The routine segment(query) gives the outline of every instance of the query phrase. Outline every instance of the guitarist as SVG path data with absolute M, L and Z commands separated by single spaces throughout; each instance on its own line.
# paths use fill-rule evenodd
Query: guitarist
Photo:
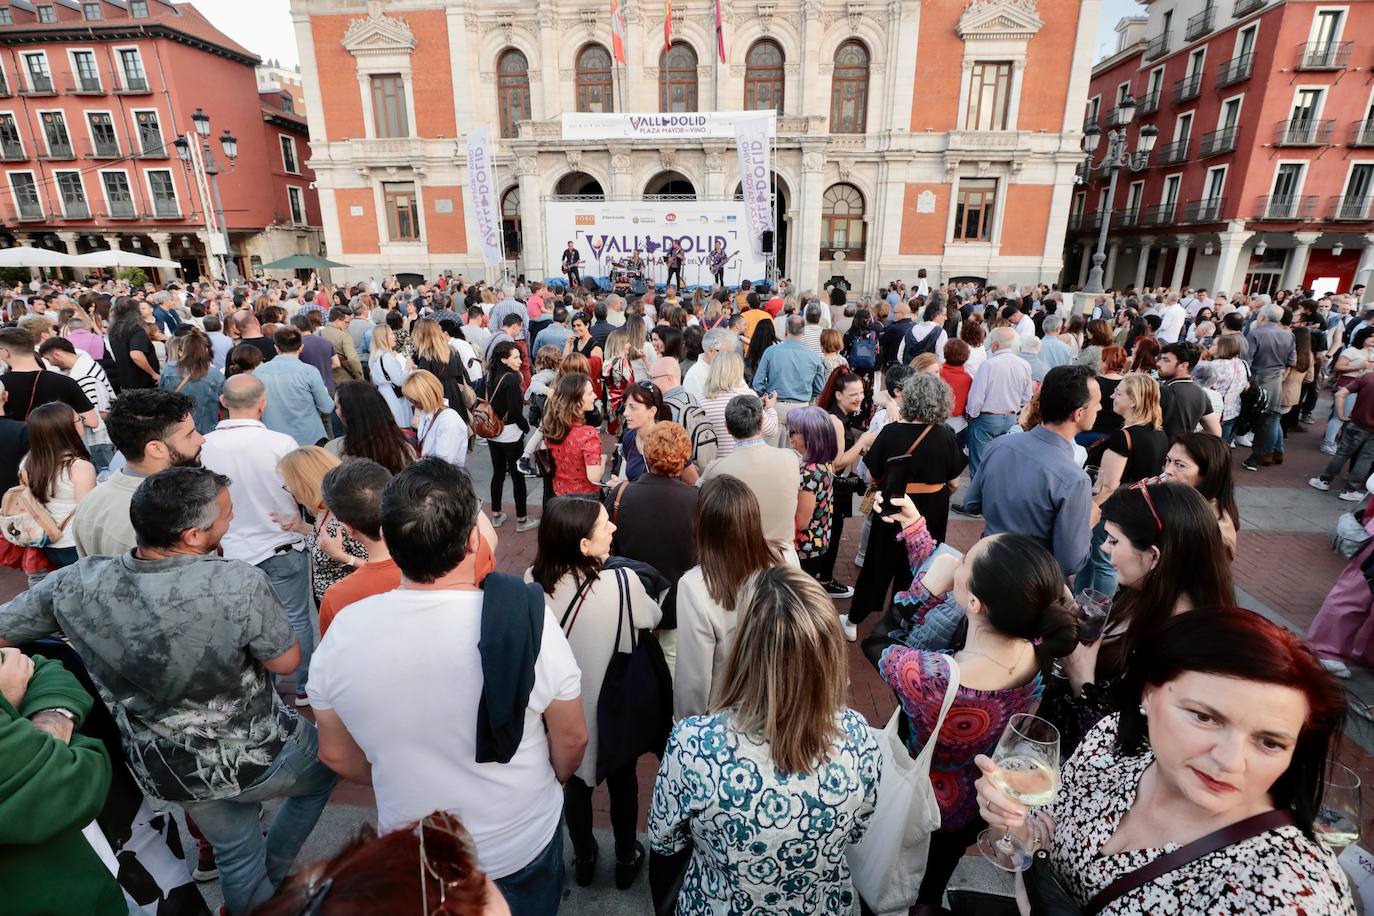
M 725 288 L 724 273 L 729 256 L 725 250 L 723 241 L 718 240 L 715 244 L 713 249 L 708 256 L 710 268 L 712 272 L 713 282 L 717 288 Z
M 569 241 L 565 250 L 562 255 L 562 271 L 567 277 L 570 288 L 575 288 L 581 286 L 580 269 L 581 259 L 573 241 Z
M 685 261 L 685 254 L 682 248 L 680 240 L 674 239 L 666 260 L 668 272 L 664 288 L 675 285 L 679 288 L 685 288 L 682 275 L 682 271 Z M 672 282 L 675 275 L 677 279 L 677 283 Z

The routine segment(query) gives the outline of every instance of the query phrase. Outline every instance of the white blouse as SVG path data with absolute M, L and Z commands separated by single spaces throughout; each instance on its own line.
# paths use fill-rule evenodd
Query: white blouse
M 445 407 L 436 416 L 420 410 L 415 413 L 417 431 L 422 457 L 435 456 L 440 457 L 459 467 L 464 467 L 469 448 L 469 431 L 467 425 L 455 410 Z

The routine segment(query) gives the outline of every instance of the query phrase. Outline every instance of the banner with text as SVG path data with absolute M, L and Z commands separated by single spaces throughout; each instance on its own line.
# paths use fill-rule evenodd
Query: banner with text
M 738 161 L 749 232 L 749 241 L 754 258 L 762 261 L 765 257 L 762 244 L 762 233 L 773 228 L 773 209 L 770 190 L 769 141 L 768 128 L 771 118 L 755 118 L 738 121 L 736 128 Z
M 683 274 L 687 286 L 711 286 L 711 272 L 706 258 L 718 241 L 731 257 L 725 269 L 726 284 L 734 287 L 745 279 L 757 281 L 766 277 L 765 260 L 755 254 L 748 241 L 749 228 L 744 201 L 570 201 L 551 199 L 545 201 L 545 263 L 555 272 L 568 242 L 573 241 L 583 262 L 582 277 L 609 278 L 615 262 L 628 260 L 637 248 L 646 262 L 644 274 L 650 284 L 666 280 L 665 254 L 674 240 L 680 241 L 686 257 Z
M 475 227 L 482 249 L 484 263 L 488 266 L 497 266 L 503 264 L 502 226 L 493 159 L 491 154 L 488 125 L 482 125 L 468 135 L 467 142 L 468 171 L 467 186 L 472 199 Z
M 745 112 L 641 113 L 563 113 L 562 118 L 563 140 L 655 140 L 732 139 L 736 137 L 739 124 L 746 121 L 759 121 L 770 139 L 777 127 L 775 113 Z

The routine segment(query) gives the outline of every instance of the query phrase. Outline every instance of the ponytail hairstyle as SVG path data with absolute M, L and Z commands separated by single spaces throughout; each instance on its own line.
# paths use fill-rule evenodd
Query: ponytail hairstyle
M 1041 543 L 1025 535 L 1005 533 L 983 539 L 973 557 L 969 572 L 968 588 L 986 610 L 988 622 L 1000 633 L 1033 642 L 1041 666 L 1071 653 L 1078 643 L 1078 620 L 1075 607 L 1065 588 L 1063 572 L 1057 560 Z

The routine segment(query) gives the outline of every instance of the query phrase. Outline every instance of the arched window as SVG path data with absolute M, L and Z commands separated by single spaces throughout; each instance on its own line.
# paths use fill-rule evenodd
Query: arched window
M 613 97 L 612 62 L 609 52 L 600 44 L 589 44 L 579 52 L 576 62 L 576 103 L 578 112 L 608 112 L 614 110 Z
M 822 228 L 822 249 L 820 257 L 823 261 L 831 259 L 836 251 L 844 251 L 847 260 L 863 260 L 865 239 L 864 200 L 860 191 L 850 184 L 834 184 L 823 193 Z
M 674 43 L 661 55 L 659 80 L 660 92 L 660 109 L 664 112 L 694 112 L 698 110 L 697 55 L 689 45 L 682 43 Z
M 574 171 L 563 176 L 555 186 L 555 194 L 567 196 L 598 197 L 604 198 L 604 189 L 596 178 L 584 172 Z
M 514 185 L 504 193 L 501 199 L 502 221 L 506 257 L 515 258 L 519 256 L 522 250 L 522 240 L 519 185 Z
M 744 109 L 749 110 L 776 110 L 779 114 L 783 114 L 784 84 L 784 55 L 779 45 L 772 40 L 762 39 L 751 46 L 746 56 L 745 93 Z
M 520 50 L 512 48 L 502 53 L 497 63 L 497 86 L 501 133 L 501 137 L 513 137 L 517 135 L 519 121 L 531 119 L 530 96 L 527 59 Z
M 676 171 L 665 171 L 659 173 L 649 180 L 645 187 L 644 196 L 645 200 L 656 199 L 696 199 L 696 188 L 690 179 Z
M 868 49 L 859 40 L 851 39 L 840 45 L 835 54 L 832 80 L 830 132 L 835 134 L 864 133 L 866 129 L 866 115 L 870 60 Z

